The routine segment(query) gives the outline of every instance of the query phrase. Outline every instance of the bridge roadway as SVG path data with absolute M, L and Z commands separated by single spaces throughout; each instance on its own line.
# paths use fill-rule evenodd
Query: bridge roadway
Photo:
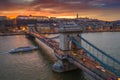
M 79 49 L 74 51 L 70 50 L 72 51 L 67 51 L 67 55 L 65 55 L 63 51 L 59 49 L 59 43 L 57 43 L 57 42 L 46 37 L 42 35 L 36 33 L 30 32 L 29 33 L 29 34 L 37 38 L 48 46 L 54 50 L 56 57 L 62 60 L 62 59 L 66 59 L 70 62 L 77 66 L 79 68 L 86 72 L 93 77 L 94 77 L 95 80 L 117 80 L 118 76 L 117 76 L 113 73 L 108 70 L 107 70 L 100 65 L 102 64 L 100 64 L 93 59 L 89 56 L 81 49 Z

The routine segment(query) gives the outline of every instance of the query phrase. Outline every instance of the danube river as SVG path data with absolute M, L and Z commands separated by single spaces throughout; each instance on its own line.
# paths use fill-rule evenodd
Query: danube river
M 26 38 L 22 35 L 18 35 L 20 36 L 0 36 L 0 80 L 84 80 L 84 75 L 83 75 L 81 70 L 77 70 L 63 73 L 57 73 L 52 71 L 52 66 L 55 61 L 57 61 L 57 60 L 54 55 L 52 49 L 49 48 L 42 44 L 39 40 L 35 40 L 33 41 Z M 104 32 L 102 33 L 84 33 L 82 36 L 88 40 L 101 49 L 107 52 L 111 55 L 118 59 L 120 58 L 120 42 L 119 44 L 120 38 L 120 32 Z M 7 53 L 9 50 L 15 48 L 23 46 L 33 46 L 31 45 L 39 46 L 39 50 L 36 51 L 32 51 L 23 53 L 11 54 Z

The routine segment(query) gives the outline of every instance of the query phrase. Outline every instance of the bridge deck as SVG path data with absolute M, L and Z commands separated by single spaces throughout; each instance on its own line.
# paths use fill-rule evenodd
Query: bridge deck
M 112 72 L 108 69 L 104 68 L 104 66 L 99 63 L 101 62 L 99 62 L 90 56 L 88 55 L 86 50 L 80 46 L 81 47 L 77 50 L 74 51 L 70 50 L 72 51 L 67 51 L 67 55 L 63 54 L 65 53 L 59 49 L 59 43 L 39 34 L 31 32 L 28 33 L 34 36 L 44 43 L 48 46 L 54 50 L 55 54 L 55 55 L 59 55 L 57 57 L 60 59 L 68 59 L 68 60 L 82 69 L 92 76 L 97 78 L 97 79 L 99 78 L 101 80 L 107 80 L 112 78 L 113 80 L 117 80 L 118 76 L 119 78 L 120 76 L 117 75 Z M 73 41 L 74 42 L 79 46 L 73 38 L 71 38 Z M 58 57 L 59 56 L 61 57 Z
M 108 64 L 107 64 L 103 61 L 97 57 L 80 44 L 79 43 L 77 40 L 75 40 L 75 38 L 71 37 L 71 40 L 79 47 L 82 48 L 83 51 L 86 52 L 89 56 L 88 58 L 84 58 L 87 59 L 86 61 L 88 60 L 88 63 L 86 64 L 87 65 L 88 63 L 90 63 L 90 66 L 92 64 L 93 68 L 96 67 L 97 69 L 99 69 L 103 72 L 102 74 L 106 75 L 107 77 L 110 77 L 110 78 L 115 78 L 115 80 L 116 80 L 118 77 L 120 77 L 120 71 L 119 70 L 115 69 L 115 67 L 113 67 Z M 108 56 L 105 56 L 106 58 L 110 58 L 110 59 L 114 60 L 114 63 L 118 63 L 119 64 L 119 61 L 116 60 L 116 59 L 114 59 L 113 57 L 112 58 L 110 56 L 108 57 Z M 91 58 L 94 59 L 91 61 Z M 106 53 L 104 53 L 105 54 L 107 55 Z M 89 60 L 88 58 L 90 58 Z M 93 70 L 95 70 L 94 68 Z M 93 61 L 95 61 L 93 62 Z M 96 49 L 96 48 L 95 48 Z M 102 51 L 103 52 L 103 51 Z M 103 54 L 103 53 L 102 53 Z M 100 54 L 99 54 L 100 55 Z M 84 56 L 83 56 L 84 57 Z M 88 66 L 89 66 L 89 65 Z M 87 66 L 86 66 L 87 67 Z M 98 72 L 98 71 L 97 72 Z

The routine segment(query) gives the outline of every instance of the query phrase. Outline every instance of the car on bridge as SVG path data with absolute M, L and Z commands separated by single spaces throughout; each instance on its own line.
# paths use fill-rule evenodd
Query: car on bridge
M 120 78 L 117 79 L 120 80 Z
M 103 72 L 106 72 L 105 68 L 101 66 L 98 65 L 95 67 Z

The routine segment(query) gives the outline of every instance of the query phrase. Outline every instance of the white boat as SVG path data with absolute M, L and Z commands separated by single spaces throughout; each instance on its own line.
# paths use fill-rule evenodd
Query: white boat
M 35 50 L 39 48 L 35 46 L 27 46 L 25 47 L 20 47 L 13 49 L 10 50 L 9 53 L 14 53 L 21 52 L 25 52 Z

